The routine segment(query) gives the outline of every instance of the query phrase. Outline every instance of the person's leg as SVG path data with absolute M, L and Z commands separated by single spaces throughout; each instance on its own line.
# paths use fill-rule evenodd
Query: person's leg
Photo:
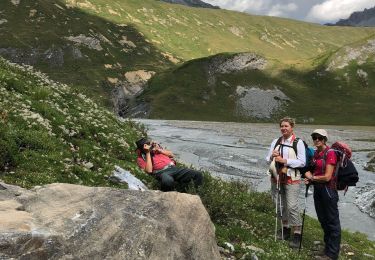
M 188 186 L 192 181 L 197 189 L 198 186 L 202 184 L 203 180 L 203 176 L 201 172 L 194 170 L 186 168 L 184 168 L 172 167 L 173 171 L 171 169 L 171 174 L 170 174 L 173 178 L 175 182 L 177 182 L 179 186 L 180 186 L 182 191 L 185 191 Z
M 285 227 L 290 228 L 289 217 L 289 211 L 287 203 L 287 189 L 286 184 L 281 184 L 280 187 L 280 193 L 282 205 L 282 209 L 281 214 L 282 212 L 282 217 L 283 227 Z
M 338 194 L 336 190 L 332 190 L 328 188 L 325 188 L 326 192 L 326 198 L 325 196 L 326 204 L 326 210 L 327 222 L 326 220 L 327 232 L 326 255 L 333 259 L 337 259 L 339 255 L 341 238 L 341 228 L 340 224 L 339 213 L 337 204 L 339 199 Z
M 164 191 L 170 191 L 174 190 L 175 186 L 174 178 L 172 176 L 173 171 L 171 171 L 168 169 L 165 170 L 158 174 L 157 178 L 160 180 L 161 184 L 161 190 Z
M 324 233 L 325 252 L 327 251 L 328 235 L 327 220 L 326 205 L 325 196 L 325 192 L 326 192 L 323 186 L 314 186 L 314 204 L 317 216 Z
M 276 207 L 277 207 L 277 217 L 280 221 L 281 220 L 282 224 L 280 228 L 277 232 L 277 238 L 281 240 L 281 239 L 288 240 L 290 236 L 291 231 L 288 223 L 288 219 L 286 206 L 285 193 L 285 189 L 283 184 L 280 185 L 280 193 L 277 188 L 277 183 L 271 181 L 271 187 L 272 197 Z M 280 200 L 281 202 L 281 208 L 280 205 Z
M 292 240 L 290 242 L 290 246 L 294 248 L 298 248 L 300 243 L 301 237 L 301 226 L 302 222 L 300 212 L 299 196 L 300 186 L 299 184 L 289 184 L 291 185 L 286 185 L 285 190 L 286 188 L 286 203 L 288 210 L 288 218 L 289 224 L 292 228 L 293 234 Z

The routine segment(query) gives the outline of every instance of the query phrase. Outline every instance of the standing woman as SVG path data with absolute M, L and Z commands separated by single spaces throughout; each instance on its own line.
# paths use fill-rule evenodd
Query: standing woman
M 290 247 L 294 248 L 298 248 L 301 240 L 301 226 L 302 222 L 300 212 L 299 197 L 301 174 L 297 168 L 304 167 L 306 163 L 305 148 L 303 141 L 295 136 L 294 131 L 295 122 L 294 119 L 288 117 L 284 117 L 279 122 L 281 137 L 274 139 L 267 154 L 266 159 L 271 164 L 270 169 L 272 171 L 271 186 L 273 197 L 277 204 L 278 212 L 282 211 L 279 216 L 282 220 L 282 227 L 277 238 L 287 240 L 291 239 L 289 243 Z M 281 196 L 281 210 L 280 205 L 277 201 L 278 196 Z M 296 151 L 294 151 L 293 145 L 296 141 Z
M 324 240 L 325 244 L 324 255 L 316 258 L 317 259 L 338 259 L 340 247 L 341 235 L 341 230 L 338 207 L 338 201 L 339 199 L 336 187 L 336 177 L 334 176 L 334 172 L 337 160 L 336 154 L 333 150 L 329 150 L 329 146 L 327 144 L 328 135 L 326 130 L 322 129 L 315 129 L 311 135 L 314 143 L 317 149 L 314 155 L 315 168 L 312 174 L 310 171 L 305 174 L 305 184 L 314 184 L 314 203 L 318 219 L 324 232 Z M 325 157 L 325 163 L 323 161 Z

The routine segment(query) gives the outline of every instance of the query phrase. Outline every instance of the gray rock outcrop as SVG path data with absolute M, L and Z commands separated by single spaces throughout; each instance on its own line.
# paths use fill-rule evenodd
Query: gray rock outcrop
M 373 183 L 367 183 L 367 184 L 360 188 L 356 193 L 356 198 L 355 203 L 362 212 L 366 213 L 371 217 L 375 218 L 375 191 L 373 188 Z
M 69 45 L 63 46 L 52 46 L 48 49 L 32 48 L 25 49 L 15 48 L 7 47 L 9 48 L 0 48 L 0 55 L 9 60 L 15 63 L 21 64 L 25 64 L 34 66 L 38 63 L 45 63 L 49 65 L 49 67 L 62 67 L 64 64 L 64 56 L 70 57 L 75 60 L 84 58 L 78 47 Z
M 198 196 L 173 192 L 167 193 L 156 191 L 138 191 L 96 187 L 89 187 L 67 184 L 53 184 L 28 190 L 1 183 L 6 189 L 0 189 L 0 259 L 16 258 L 21 259 L 216 259 L 220 258 L 214 235 L 214 228 L 207 213 Z
M 274 89 L 263 90 L 258 86 L 247 86 L 243 87 L 241 86 L 237 86 L 236 91 L 236 112 L 238 116 L 245 117 L 252 117 L 262 119 L 266 118 L 268 119 L 272 117 L 275 113 L 280 113 L 284 111 L 286 107 L 292 100 L 288 97 L 280 90 L 274 85 Z
M 117 82 L 113 91 L 112 92 L 112 101 L 114 105 L 114 110 L 115 114 L 121 117 L 136 117 L 140 118 L 147 117 L 149 113 L 149 105 L 145 103 L 136 103 L 134 99 L 144 90 L 147 86 L 148 81 L 155 75 L 154 71 L 137 70 L 139 71 L 129 71 L 124 74 L 125 80 Z
M 265 59 L 253 53 L 240 53 L 228 57 L 220 55 L 213 58 L 210 62 L 207 67 L 208 83 L 209 86 L 213 86 L 216 82 L 216 77 L 220 74 L 224 74 L 242 71 L 254 69 L 258 69 L 260 70 L 264 69 L 267 63 Z

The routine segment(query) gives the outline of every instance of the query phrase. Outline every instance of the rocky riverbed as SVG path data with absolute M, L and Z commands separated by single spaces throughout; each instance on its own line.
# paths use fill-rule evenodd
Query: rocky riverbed
M 247 183 L 253 188 L 259 191 L 266 191 L 270 189 L 269 178 L 266 173 L 268 166 L 264 159 L 270 144 L 274 138 L 280 135 L 278 124 L 260 124 L 209 122 L 152 120 L 137 120 L 146 125 L 150 137 L 175 153 L 180 161 L 199 169 L 206 170 L 218 177 L 228 180 L 239 180 Z M 370 239 L 375 240 L 375 235 L 373 231 L 375 227 L 374 211 L 375 199 L 375 174 L 363 169 L 368 161 L 367 154 L 375 150 L 374 142 L 369 140 L 375 140 L 375 127 L 329 126 L 297 125 L 294 131 L 310 145 L 312 145 L 310 134 L 316 128 L 326 128 L 329 134 L 329 140 L 340 140 L 345 142 L 353 148 L 353 160 L 360 175 L 360 180 L 357 187 L 351 188 L 345 196 L 341 192 L 339 201 L 340 217 L 343 228 L 368 234 Z M 312 196 L 308 196 L 307 208 L 308 214 L 316 217 Z M 354 226 L 352 221 L 354 217 L 357 221 Z M 301 199 L 303 195 L 303 190 L 301 186 Z

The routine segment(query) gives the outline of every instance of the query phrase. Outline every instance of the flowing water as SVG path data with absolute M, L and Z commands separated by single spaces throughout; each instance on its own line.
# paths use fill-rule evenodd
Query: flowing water
M 228 180 L 239 180 L 249 184 L 258 191 L 266 191 L 270 189 L 269 177 L 266 173 L 268 166 L 265 160 L 266 154 L 273 139 L 281 135 L 277 124 L 264 124 L 217 122 L 180 121 L 154 120 L 137 120 L 147 126 L 149 136 L 154 140 L 160 142 L 163 147 L 173 151 L 179 160 L 198 169 L 207 170 L 215 176 Z M 339 210 L 342 228 L 366 233 L 371 240 L 375 240 L 375 219 L 371 217 L 367 213 L 360 211 L 358 206 L 366 206 L 370 203 L 375 203 L 375 198 L 365 199 L 356 199 L 365 186 L 369 190 L 375 189 L 375 174 L 362 169 L 368 160 L 367 155 L 369 151 L 375 151 L 375 127 L 331 126 L 298 125 L 294 128 L 296 134 L 312 146 L 310 134 L 315 128 L 325 128 L 328 132 L 329 140 L 340 140 L 346 142 L 354 150 L 353 159 L 360 176 L 360 180 L 357 187 L 352 187 L 345 196 L 340 192 Z M 307 202 L 307 211 L 310 216 L 316 217 L 311 192 Z M 304 203 L 304 187 L 301 187 L 301 203 Z

